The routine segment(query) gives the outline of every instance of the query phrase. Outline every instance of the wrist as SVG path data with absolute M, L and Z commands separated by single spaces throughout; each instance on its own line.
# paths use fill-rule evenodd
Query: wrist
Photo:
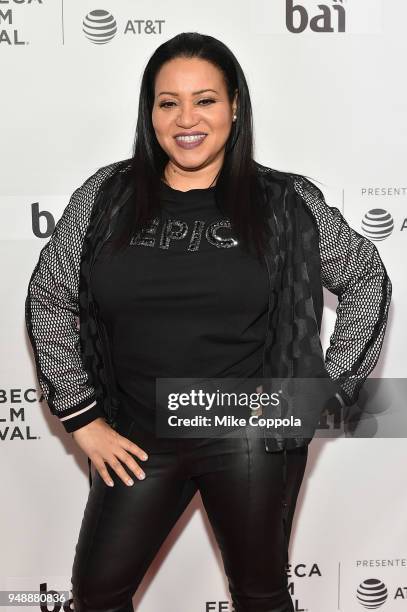
M 105 415 L 97 403 L 93 402 L 90 406 L 86 408 L 74 413 L 68 417 L 64 417 L 63 419 L 60 419 L 63 426 L 67 433 L 72 433 L 83 427 L 87 425 L 98 418 L 104 419 Z

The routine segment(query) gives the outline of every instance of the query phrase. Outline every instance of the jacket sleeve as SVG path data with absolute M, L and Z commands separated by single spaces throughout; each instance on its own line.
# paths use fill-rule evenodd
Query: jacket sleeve
M 294 186 L 311 210 L 318 225 L 322 285 L 330 291 L 338 296 L 335 325 L 325 357 L 326 368 L 330 377 L 339 382 L 339 392 L 341 403 L 350 406 L 356 402 L 362 385 L 378 361 L 384 339 L 392 293 L 392 284 L 374 243 L 354 230 L 347 222 L 337 207 L 327 205 L 321 190 L 308 179 L 300 175 L 295 175 Z
M 29 281 L 25 304 L 25 321 L 35 360 L 36 372 L 40 387 L 52 413 L 58 417 L 66 431 L 70 433 L 99 417 L 104 415 L 96 401 L 94 388 L 87 383 L 88 377 L 81 360 L 79 337 L 79 314 L 78 293 L 81 250 L 92 208 L 99 186 L 109 174 L 113 164 L 99 169 L 74 191 L 49 240 L 42 249 Z

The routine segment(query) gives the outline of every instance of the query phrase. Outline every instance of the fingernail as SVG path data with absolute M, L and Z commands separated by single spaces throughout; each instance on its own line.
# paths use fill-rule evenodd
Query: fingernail
M 108 481 L 108 486 L 112 486 L 110 487 L 114 486 L 114 485 L 113 481 Z
M 140 473 L 139 477 L 140 479 L 144 479 L 145 477 L 145 473 L 143 472 L 141 473 Z
M 145 454 L 143 455 L 142 456 L 142 460 L 147 460 L 148 458 L 149 457 Z
M 127 481 L 127 485 L 131 486 L 132 484 L 133 486 L 134 482 L 132 479 L 128 479 Z

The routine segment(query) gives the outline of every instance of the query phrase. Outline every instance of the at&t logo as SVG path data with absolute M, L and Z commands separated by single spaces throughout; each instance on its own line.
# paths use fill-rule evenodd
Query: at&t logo
M 94 44 L 101 45 L 108 43 L 118 34 L 119 36 L 132 35 L 161 35 L 163 30 L 164 19 L 124 19 L 123 24 L 119 32 L 116 19 L 109 11 L 102 9 L 95 9 L 87 14 L 83 19 L 82 28 L 85 37 Z
M 383 209 L 379 208 L 375 208 L 368 211 L 364 216 L 362 220 L 361 227 L 364 235 L 372 241 L 380 241 L 385 239 L 393 233 L 394 226 L 394 222 L 390 213 Z
M 117 24 L 115 19 L 112 14 L 105 10 L 93 10 L 84 17 L 83 24 L 83 32 L 88 39 L 95 44 L 105 44 L 114 38 L 117 32 Z
M 380 580 L 373 577 L 362 582 L 357 589 L 357 598 L 360 604 L 365 608 L 371 610 L 380 608 L 386 601 L 388 597 L 388 591 L 386 585 Z

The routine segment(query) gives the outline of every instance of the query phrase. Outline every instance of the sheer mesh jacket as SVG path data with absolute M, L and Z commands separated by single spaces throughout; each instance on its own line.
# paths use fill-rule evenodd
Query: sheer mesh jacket
M 96 195 L 101 184 L 117 168 L 118 162 L 100 168 L 74 191 L 49 240 L 42 249 L 29 281 L 25 305 L 25 321 L 34 356 L 38 381 L 52 414 L 57 416 L 67 431 L 71 432 L 105 414 L 97 401 L 94 387 L 89 384 L 87 373 L 82 362 L 79 335 L 79 276 L 82 247 Z M 335 325 L 325 357 L 326 368 L 331 378 L 340 381 L 341 402 L 350 406 L 356 401 L 361 386 L 378 361 L 384 337 L 393 287 L 375 245 L 351 227 L 337 208 L 327 204 L 321 191 L 308 179 L 300 175 L 289 175 L 293 181 L 294 188 L 311 212 L 318 229 L 321 270 L 321 284 L 338 297 Z
M 30 279 L 25 304 L 25 317 L 28 334 L 33 348 L 38 382 L 52 414 L 57 415 L 68 432 L 74 431 L 70 425 L 82 426 L 104 414 L 102 408 L 97 404 L 94 387 L 88 384 L 88 376 L 81 359 L 79 331 L 79 275 L 82 245 L 98 189 L 102 183 L 115 169 L 117 164 L 110 164 L 99 169 L 74 191 L 49 240 L 42 249 Z
M 338 297 L 335 325 L 325 357 L 326 368 L 331 378 L 335 380 L 341 379 L 341 398 L 346 405 L 352 405 L 358 397 L 360 388 L 378 361 L 386 328 L 392 292 L 392 285 L 375 244 L 357 232 L 348 224 L 338 208 L 326 204 L 323 194 L 310 180 L 297 175 L 294 179 L 294 187 L 304 200 L 314 216 L 318 227 L 322 285 Z

